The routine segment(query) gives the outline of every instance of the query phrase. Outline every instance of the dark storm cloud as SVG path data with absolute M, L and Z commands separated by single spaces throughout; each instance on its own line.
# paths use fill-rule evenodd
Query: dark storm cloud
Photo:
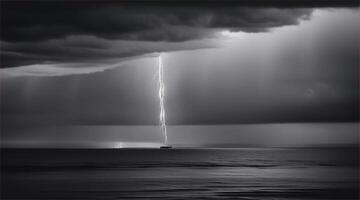
M 135 41 L 117 40 L 113 41 L 100 38 L 93 36 L 82 36 L 68 36 L 63 39 L 56 39 L 33 42 L 2 42 L 2 46 L 3 50 L 2 55 L 3 61 L 3 65 L 10 64 L 14 65 L 29 62 L 29 64 L 36 64 L 36 61 L 45 60 L 43 61 L 64 62 L 87 62 L 85 61 L 97 62 L 115 58 L 121 58 L 135 56 L 143 54 L 164 51 L 173 51 L 187 49 L 209 48 L 214 47 L 213 42 L 208 40 L 176 43 L 175 42 L 151 41 Z
M 186 5 L 172 6 L 164 2 L 148 5 L 122 3 L 91 3 L 58 2 L 2 2 L 2 11 L 1 48 L 2 68 L 48 62 L 59 62 L 82 61 L 89 59 L 107 59 L 113 57 L 126 57 L 159 51 L 166 51 L 184 49 L 193 49 L 194 47 L 183 46 L 168 48 L 165 43 L 178 43 L 214 37 L 217 32 L 221 30 L 252 32 L 262 32 L 267 31 L 271 28 L 298 24 L 301 19 L 308 19 L 312 12 L 312 8 L 293 8 L 261 7 L 221 6 L 227 4 L 216 4 L 219 6 L 210 6 L 206 4 L 200 4 L 196 6 L 190 6 Z M 111 51 L 111 43 L 116 40 L 134 42 L 139 48 L 126 51 L 126 44 Z M 163 48 L 154 47 L 157 42 L 162 42 L 159 46 Z M 153 42 L 153 48 L 149 48 L 148 42 Z M 71 42 L 67 41 L 76 38 Z M 120 54 L 118 48 L 122 50 Z
M 101 5 L 60 5 L 48 3 L 44 5 L 38 4 L 26 6 L 21 6 L 19 3 L 14 6 L 5 4 L 3 10 L 3 29 L 2 38 L 6 41 L 40 41 L 57 38 L 63 38 L 70 35 L 93 35 L 101 38 L 112 39 L 138 40 L 155 41 L 182 41 L 196 39 L 204 37 L 208 33 L 200 29 L 220 28 L 253 32 L 265 31 L 269 28 L 274 27 L 297 24 L 300 18 L 308 18 L 312 10 L 306 9 L 294 9 L 260 8 L 228 7 L 223 8 L 207 7 L 187 7 L 153 6 L 149 7 L 141 6 Z
M 340 1 L 297 1 L 273 0 L 241 1 L 193 1 L 178 1 L 123 1 L 119 2 L 109 1 L 102 2 L 96 1 L 2 1 L 1 24 L 1 68 L 12 67 L 49 62 L 81 62 L 85 60 L 99 60 L 103 59 L 135 56 L 158 51 L 169 51 L 185 49 L 194 49 L 193 45 L 168 48 L 164 43 L 178 43 L 214 37 L 218 31 L 224 30 L 250 32 L 262 32 L 267 31 L 271 28 L 298 24 L 301 19 L 309 19 L 314 7 L 343 6 L 357 6 L 357 2 L 352 0 Z M 120 54 L 118 49 L 109 50 L 111 42 L 117 40 L 136 42 L 137 49 L 125 51 L 127 45 L 122 45 Z M 69 37 L 74 37 L 80 42 L 69 45 L 67 41 Z M 150 49 L 148 44 L 138 42 L 163 42 L 157 46 L 153 43 Z M 82 38 L 87 38 L 85 43 Z M 203 48 L 201 45 L 195 48 Z

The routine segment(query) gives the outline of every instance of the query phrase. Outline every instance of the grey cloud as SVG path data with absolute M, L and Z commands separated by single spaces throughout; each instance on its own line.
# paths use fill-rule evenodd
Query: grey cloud
M 2 36 L 4 41 L 39 41 L 56 38 L 62 38 L 71 35 L 92 35 L 103 38 L 112 39 L 138 40 L 159 41 L 183 41 L 202 38 L 208 33 L 202 29 L 215 29 L 219 28 L 236 30 L 255 31 L 265 31 L 269 28 L 297 24 L 300 19 L 309 17 L 313 9 L 258 8 L 234 7 L 194 7 L 146 6 L 132 6 L 110 5 L 107 4 L 95 6 L 78 5 L 73 6 L 66 4 L 62 6 L 50 4 L 29 6 L 24 8 L 20 4 L 16 6 L 8 6 L 5 4 Z
M 1 68 L 1 77 L 31 76 L 60 76 L 76 74 L 85 74 L 102 71 L 123 65 L 125 60 L 132 60 L 140 57 L 153 57 L 158 55 L 153 52 L 177 51 L 207 48 L 213 48 L 219 46 L 217 41 L 208 39 L 206 40 L 186 41 L 181 43 L 175 42 L 134 41 L 118 40 L 112 41 L 92 36 L 70 36 L 63 39 L 56 39 L 38 42 L 36 44 L 24 42 L 19 43 L 3 42 L 3 47 L 2 58 L 4 62 L 2 64 L 11 68 Z M 18 67 L 10 67 L 18 65 Z
M 298 24 L 300 20 L 307 20 L 311 15 L 313 8 L 266 8 L 258 7 L 254 8 L 238 6 L 231 7 L 227 6 L 184 6 L 154 5 L 149 6 L 139 5 L 125 5 L 112 3 L 96 4 L 87 3 L 81 4 L 65 2 L 42 2 L 32 2 L 25 5 L 20 2 L 4 2 L 2 10 L 2 38 L 1 68 L 12 67 L 53 62 L 83 62 L 135 56 L 160 51 L 170 51 L 214 47 L 213 43 L 207 44 L 209 39 L 216 37 L 218 32 L 224 30 L 251 32 L 262 32 L 267 31 L 271 28 Z

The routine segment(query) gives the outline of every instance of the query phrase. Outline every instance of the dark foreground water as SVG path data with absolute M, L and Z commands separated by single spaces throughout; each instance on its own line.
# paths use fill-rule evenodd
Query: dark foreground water
M 246 148 L 244 149 L 166 149 L 72 150 L 10 149 L 2 150 L 1 183 L 1 199 L 169 199 L 239 199 L 254 200 L 262 199 L 266 200 L 297 199 L 358 199 L 359 177 L 358 166 L 358 148 Z

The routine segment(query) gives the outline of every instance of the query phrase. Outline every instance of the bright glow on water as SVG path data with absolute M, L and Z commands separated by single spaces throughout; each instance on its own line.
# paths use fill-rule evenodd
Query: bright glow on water
M 164 75 L 162 59 L 161 54 L 158 57 L 158 74 L 159 90 L 159 94 L 160 112 L 160 125 L 161 133 L 163 134 L 164 138 L 164 143 L 167 144 L 167 137 L 166 129 L 165 110 L 165 105 L 164 107 L 165 99 L 165 93 L 164 95 L 165 90 L 163 77 Z

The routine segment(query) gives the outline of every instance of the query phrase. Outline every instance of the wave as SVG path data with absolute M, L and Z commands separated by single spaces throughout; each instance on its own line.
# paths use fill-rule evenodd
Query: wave
M 97 163 L 65 163 L 37 164 L 14 165 L 10 165 L 0 166 L 4 170 L 65 170 L 72 170 L 95 169 L 123 169 L 130 168 L 128 169 L 155 168 L 277 168 L 302 168 L 318 166 L 321 167 L 331 167 L 352 166 L 341 163 L 329 163 L 307 162 L 295 162 L 273 163 L 252 163 L 248 164 L 240 163 L 230 163 L 208 162 L 124 162 L 102 163 Z

